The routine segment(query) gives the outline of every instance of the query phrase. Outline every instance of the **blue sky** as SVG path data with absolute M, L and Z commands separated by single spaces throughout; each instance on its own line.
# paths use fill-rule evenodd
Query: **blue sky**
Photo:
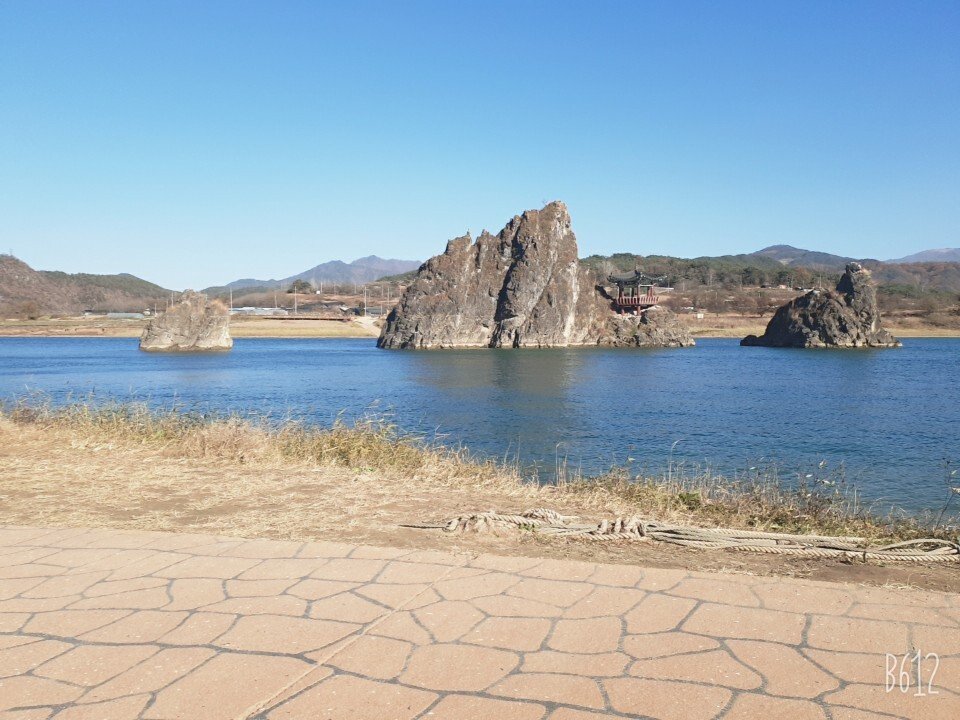
M 242 277 L 283 277 L 326 260 L 367 255 L 424 259 L 466 230 L 498 229 L 515 213 L 557 198 L 568 202 L 583 255 L 621 251 L 689 256 L 744 252 L 780 242 L 853 256 L 896 257 L 927 248 L 960 245 L 960 3 L 954 2 L 476 2 L 69 2 L 0 0 L 0 244 L 37 268 L 93 272 L 130 272 L 174 288 L 206 286 Z

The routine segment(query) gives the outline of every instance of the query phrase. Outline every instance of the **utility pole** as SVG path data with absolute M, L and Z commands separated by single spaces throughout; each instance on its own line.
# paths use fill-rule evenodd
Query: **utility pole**
M 368 286 L 364 285 L 363 290 L 363 316 L 367 316 L 367 287 Z
M 229 299 L 230 310 L 232 313 L 233 307 L 233 295 L 232 288 L 230 288 L 229 291 L 229 295 L 230 301 Z

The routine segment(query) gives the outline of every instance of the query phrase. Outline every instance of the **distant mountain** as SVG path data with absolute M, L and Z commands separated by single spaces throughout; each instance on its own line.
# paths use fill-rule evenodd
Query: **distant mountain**
M 752 254 L 753 257 L 767 259 L 773 258 L 787 267 L 825 273 L 840 273 L 848 262 L 856 260 L 870 268 L 877 283 L 888 291 L 913 292 L 934 291 L 952 293 L 960 292 L 960 249 L 950 249 L 928 250 L 897 260 L 881 261 L 873 259 L 856 259 L 820 252 L 801 249 L 786 245 L 775 245 Z
M 781 245 L 775 245 L 750 254 L 699 257 L 689 259 L 656 255 L 641 256 L 630 253 L 618 253 L 608 256 L 593 255 L 582 259 L 582 263 L 602 273 L 631 270 L 639 266 L 649 274 L 667 276 L 672 284 L 716 286 L 757 286 L 765 284 L 809 287 L 814 284 L 832 285 L 852 258 Z M 960 262 L 918 262 L 906 263 L 861 259 L 862 263 L 869 268 L 883 292 L 915 295 L 929 292 L 960 293 Z
M 827 253 L 802 249 L 787 245 L 774 245 L 750 254 L 751 256 L 769 258 L 775 260 L 784 266 L 793 267 L 802 267 L 825 271 L 843 271 L 847 263 L 858 259 L 835 255 Z
M 944 248 L 940 249 L 932 249 L 919 252 L 902 258 L 884 261 L 888 263 L 908 264 L 913 263 L 960 262 L 960 248 Z
M 204 292 L 215 294 L 230 290 L 234 290 L 267 287 L 287 286 L 297 280 L 305 280 L 313 284 L 323 283 L 354 283 L 361 284 L 375 281 L 387 276 L 399 275 L 417 269 L 421 263 L 416 261 L 381 258 L 373 255 L 355 260 L 349 263 L 337 260 L 326 262 L 304 271 L 282 279 L 261 280 L 249 278 L 236 280 L 225 285 L 207 288 Z
M 373 255 L 346 263 L 339 261 L 332 261 L 318 265 L 311 269 L 285 279 L 281 282 L 291 282 L 300 279 L 312 282 L 351 282 L 362 283 L 374 281 L 389 275 L 395 275 L 419 268 L 421 261 L 386 259 Z
M 936 291 L 954 294 L 960 293 L 960 262 L 943 262 L 925 263 L 921 262 L 899 263 L 885 262 L 869 266 L 880 287 L 889 291 L 896 289 L 906 292 L 909 288 L 909 293 Z
M 55 314 L 76 314 L 88 309 L 102 311 L 141 311 L 168 298 L 171 291 L 129 274 L 103 275 L 78 273 L 70 274 L 54 271 L 38 271 L 11 255 L 0 255 L 0 314 L 21 316 Z

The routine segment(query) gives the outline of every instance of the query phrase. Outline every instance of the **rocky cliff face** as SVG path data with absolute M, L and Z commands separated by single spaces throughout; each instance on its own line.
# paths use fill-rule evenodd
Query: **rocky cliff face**
M 858 263 L 853 262 L 848 265 L 835 291 L 814 290 L 791 301 L 777 310 L 762 336 L 749 335 L 740 342 L 744 346 L 857 348 L 862 347 L 898 347 L 902 344 L 882 327 L 875 289 L 872 283 L 870 272 Z
M 580 345 L 686 346 L 694 344 L 691 336 L 665 311 L 653 311 L 644 316 L 617 315 L 593 273 L 579 265 L 576 240 L 565 204 L 554 201 L 538 211 L 529 211 L 514 217 L 496 237 L 485 231 L 475 241 L 468 235 L 449 241 L 445 252 L 427 261 L 388 317 L 377 345 L 394 349 L 419 349 L 465 347 L 558 347 Z
M 211 301 L 203 294 L 188 290 L 183 293 L 181 300 L 151 322 L 143 333 L 140 343 L 140 349 L 153 352 L 186 352 L 225 351 L 231 349 L 233 342 L 229 332 L 229 310 L 223 303 L 217 300 Z

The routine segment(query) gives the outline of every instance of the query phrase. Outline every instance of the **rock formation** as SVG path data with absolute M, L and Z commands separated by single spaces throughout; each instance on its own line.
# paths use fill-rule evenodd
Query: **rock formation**
M 149 323 L 140 340 L 140 350 L 155 352 L 196 352 L 229 350 L 233 344 L 229 331 L 229 310 L 219 299 L 211 301 L 203 294 L 188 290 L 183 293 L 181 300 Z
M 619 315 L 613 311 L 612 300 L 599 285 L 593 272 L 579 265 L 576 240 L 565 204 L 554 201 L 538 211 L 529 211 L 514 217 L 496 237 L 485 231 L 474 242 L 469 234 L 450 241 L 444 253 L 427 260 L 388 316 L 377 346 L 394 349 L 421 349 L 467 347 L 555 347 L 591 345 L 679 347 L 695 344 L 687 331 L 665 310 L 653 309 L 642 315 Z
M 847 264 L 845 272 L 834 291 L 813 290 L 791 301 L 777 310 L 761 337 L 751 335 L 740 341 L 743 346 L 856 348 L 865 347 L 898 347 L 902 344 L 882 327 L 875 289 L 871 281 L 871 273 L 857 262 Z

